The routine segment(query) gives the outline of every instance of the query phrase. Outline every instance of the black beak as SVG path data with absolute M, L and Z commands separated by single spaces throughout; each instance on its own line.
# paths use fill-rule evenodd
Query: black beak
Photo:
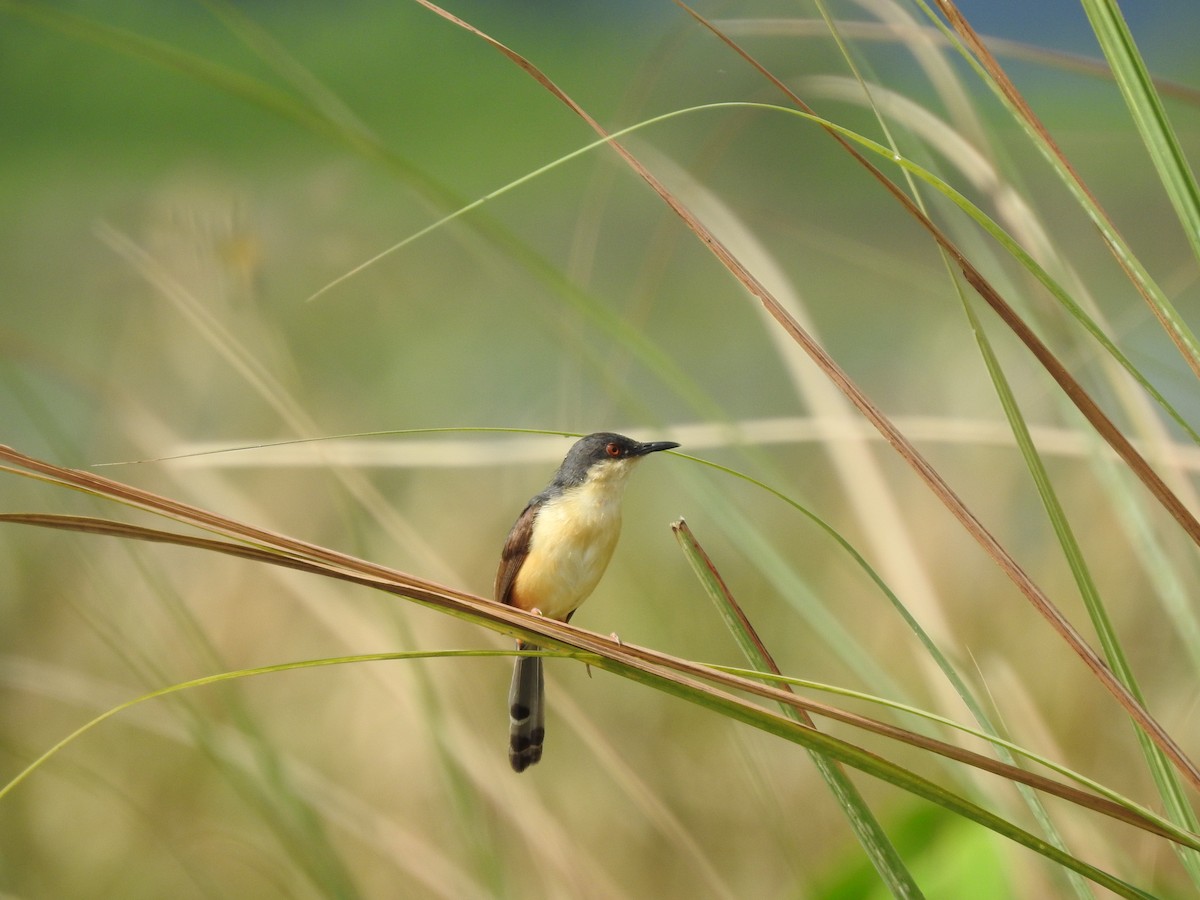
M 668 441 L 663 441 L 659 442 L 653 442 L 639 443 L 629 452 L 628 456 L 642 456 L 650 453 L 677 448 L 680 444 Z

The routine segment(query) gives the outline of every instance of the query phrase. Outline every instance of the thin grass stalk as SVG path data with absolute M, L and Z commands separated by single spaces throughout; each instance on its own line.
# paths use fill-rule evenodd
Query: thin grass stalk
M 804 711 L 863 727 L 876 733 L 904 740 L 904 731 L 796 695 L 764 687 L 761 679 L 805 686 L 881 704 L 946 725 L 1006 747 L 1046 766 L 1095 792 L 1091 795 L 953 747 L 946 755 L 1042 790 L 1144 830 L 1191 847 L 1200 848 L 1200 836 L 1186 832 L 1089 779 L 1005 741 L 914 708 L 851 691 L 770 673 L 694 664 L 545 619 L 525 616 L 538 630 L 516 624 L 502 625 L 500 620 L 522 618 L 507 607 L 433 585 L 413 577 L 344 556 L 346 562 L 393 573 L 396 580 L 378 580 L 254 546 L 172 532 L 95 517 L 28 513 L 0 515 L 1 522 L 173 545 L 229 555 L 239 559 L 282 566 L 380 590 L 430 607 L 438 597 L 447 605 L 443 610 L 473 622 L 541 641 L 558 649 L 535 651 L 540 656 L 561 655 L 598 667 L 627 655 L 712 680 Z M 512 655 L 507 650 L 414 651 L 344 657 L 322 663 L 467 655 L 476 656 Z M 227 673 L 205 677 L 182 686 L 206 685 L 238 676 Z M 301 667 L 311 663 L 288 663 L 253 671 L 269 672 Z M 0 792 L 0 798 L 32 773 L 34 764 Z M 938 744 L 913 736 L 907 742 L 925 749 L 936 749 Z M 151 699 L 181 686 L 154 691 L 141 699 Z M 69 741 L 62 741 L 45 754 L 47 758 Z M 111 717 L 115 709 L 98 718 Z
M 1194 255 L 1200 260 L 1200 189 L 1153 81 L 1118 4 L 1113 0 L 1082 0 L 1082 4 L 1155 168 L 1179 219 L 1184 235 L 1190 243 Z
M 1143 696 L 1069 521 L 1031 436 L 1015 396 L 982 326 L 968 298 L 963 296 L 963 306 L 988 371 L 1023 458 L 1029 471 L 1109 663 L 1116 675 L 1139 702 L 1143 702 Z M 1176 773 L 1164 755 L 1142 730 L 1135 729 L 1149 768 L 1170 817 L 1182 826 L 1194 831 L 1199 823 Z M 1179 856 L 1194 883 L 1200 886 L 1200 859 L 1195 852 L 1181 850 Z
M 1034 787 L 1171 839 L 1200 847 L 1200 838 L 1167 830 L 1117 805 L 973 752 L 875 720 L 657 652 L 619 642 L 561 623 L 521 613 L 508 607 L 334 551 L 260 530 L 210 513 L 213 522 L 224 521 L 228 526 L 217 530 L 244 542 L 251 534 L 258 537 L 258 545 L 188 535 L 87 516 L 32 514 L 0 514 L 0 522 L 28 525 L 169 544 L 220 553 L 376 588 L 477 624 L 481 624 L 565 652 L 586 651 L 601 658 L 589 663 L 601 666 L 608 661 L 647 672 L 696 678 L 849 724 Z M 175 520 L 199 526 L 172 501 L 172 513 L 154 510 Z M 147 509 L 155 510 L 154 495 L 145 494 Z M 307 553 L 299 549 L 307 546 L 320 553 Z M 0 456 L 12 451 L 0 447 Z M 67 479 L 60 486 L 74 487 Z
M 917 898 L 924 895 L 868 804 L 841 766 L 819 753 L 809 750 L 811 758 L 842 809 L 857 838 L 880 877 L 894 896 Z M 684 520 L 680 519 L 671 526 L 686 559 L 752 668 L 778 675 L 782 674 L 767 648 L 710 558 Z M 784 714 L 807 727 L 817 728 L 807 712 L 782 704 Z

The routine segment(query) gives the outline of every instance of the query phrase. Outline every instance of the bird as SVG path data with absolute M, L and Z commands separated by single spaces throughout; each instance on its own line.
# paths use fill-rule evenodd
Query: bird
M 628 477 L 639 460 L 652 453 L 678 448 L 679 443 L 664 441 L 643 443 L 617 433 L 599 432 L 582 437 L 571 447 L 546 488 L 531 499 L 516 520 L 504 542 L 493 595 L 498 602 L 561 622 L 569 622 L 574 612 L 595 589 L 613 554 L 621 527 L 621 502 Z M 514 771 L 520 773 L 541 760 L 544 738 L 544 702 L 543 659 L 536 656 L 517 656 L 508 698 L 510 721 L 509 761 Z M 518 639 L 517 650 L 537 650 L 535 645 Z

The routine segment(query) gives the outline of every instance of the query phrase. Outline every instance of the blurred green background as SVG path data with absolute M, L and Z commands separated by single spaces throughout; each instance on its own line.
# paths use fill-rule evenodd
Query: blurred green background
M 667 437 L 784 490 L 846 533 L 985 692 L 995 693 L 1015 738 L 1138 797 L 1151 796 L 1131 732 L 1078 664 L 896 458 L 874 443 L 869 472 L 837 471 L 855 421 L 800 385 L 814 370 L 659 200 L 603 148 L 567 163 L 389 256 L 308 303 L 321 287 L 444 215 L 594 140 L 589 128 L 501 54 L 415 4 L 76 2 L 43 7 L 0 3 L 0 441 L 73 467 L 294 438 L 414 428 L 490 426 Z M 799 750 L 571 662 L 551 662 L 547 759 L 518 779 L 505 762 L 507 659 L 367 664 L 260 678 L 141 706 L 89 734 L 0 802 L 0 891 L 23 897 L 581 896 L 865 897 L 880 890 L 831 798 Z M 1003 421 L 953 288 L 927 236 L 815 126 L 778 114 L 725 108 L 697 112 L 640 130 L 629 145 L 676 187 L 689 175 L 725 207 L 706 207 L 724 229 L 744 228 L 835 358 L 912 438 L 1074 620 L 1085 621 L 1057 548 Z M 0 550 L 0 770 L 8 777 L 89 717 L 145 690 L 215 672 L 307 658 L 396 650 L 507 646 L 508 641 L 370 592 L 192 552 L 6 527 Z M 610 573 L 574 623 L 695 660 L 741 662 L 671 539 L 668 522 L 685 515 L 789 674 L 886 693 L 962 718 L 893 612 L 849 559 L 798 514 L 754 488 L 676 457 L 651 459 L 630 485 L 624 538 Z M 464 433 L 374 439 L 371 465 L 338 442 L 308 445 L 285 459 L 253 452 L 103 470 L 170 496 L 488 596 L 503 535 L 526 499 L 543 485 L 569 443 Z M 751 69 L 671 5 L 470 2 L 449 8 L 528 58 L 610 129 L 716 100 L 781 101 Z M 1129 551 L 1120 508 L 1095 501 L 1098 475 L 1076 420 L 1018 346 L 996 328 L 997 347 L 1035 425 L 1148 694 L 1167 727 L 1195 750 L 1196 686 L 1167 621 L 1141 608 L 1153 580 Z M 1199 300 L 1195 268 L 1112 83 L 1088 74 L 1015 59 L 1018 85 L 1186 316 Z M 1193 380 L 1079 212 L 1014 126 L 959 62 L 953 64 L 1003 182 L 1039 215 L 1059 259 L 1077 271 L 1126 352 L 1187 415 L 1197 413 Z M 859 779 L 929 896 L 1052 896 L 1066 889 L 1060 874 L 1022 850 L 888 788 Z M 752 52 L 830 118 L 877 136 L 872 116 L 813 79 L 848 71 L 812 9 L 759 2 L 701 9 L 765 24 L 726 23 Z M 1095 354 L 1025 277 L 944 206 L 933 208 L 1078 372 L 1110 402 Z M 1085 818 L 1069 830 L 1096 863 L 1170 895 L 1184 884 L 1169 850 Z M 900 42 L 862 38 L 855 48 L 869 78 L 945 117 L 948 97 Z M 1175 3 L 1145 25 L 1147 57 L 1181 82 L 1200 82 L 1200 62 L 1169 39 L 1200 27 L 1197 7 Z M 110 507 L 9 476 L 2 507 L 120 515 Z M 866 744 L 1022 817 L 1010 788 L 966 780 L 915 753 L 866 739 Z M 1086 23 L 1041 3 L 1024 31 L 1085 51 Z M 987 205 L 997 199 L 905 131 L 905 150 Z M 1195 105 L 1168 100 L 1186 148 L 1200 135 Z M 838 650 L 823 614 L 854 637 L 849 655 Z M 317 110 L 319 132 L 288 113 Z M 837 16 L 867 22 L 871 15 L 849 4 Z

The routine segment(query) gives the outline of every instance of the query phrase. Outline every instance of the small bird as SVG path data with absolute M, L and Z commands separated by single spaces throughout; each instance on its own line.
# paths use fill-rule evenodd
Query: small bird
M 616 433 L 602 432 L 583 437 L 573 445 L 547 487 L 531 499 L 514 524 L 504 545 L 495 583 L 496 601 L 566 623 L 598 584 L 613 554 L 620 532 L 622 496 L 627 479 L 637 461 L 651 453 L 680 446 L 668 441 L 643 443 Z M 509 759 L 513 769 L 518 773 L 541 760 L 544 739 L 543 658 L 522 656 L 516 659 L 509 695 L 510 725 Z M 518 640 L 517 649 L 538 649 L 534 645 Z

